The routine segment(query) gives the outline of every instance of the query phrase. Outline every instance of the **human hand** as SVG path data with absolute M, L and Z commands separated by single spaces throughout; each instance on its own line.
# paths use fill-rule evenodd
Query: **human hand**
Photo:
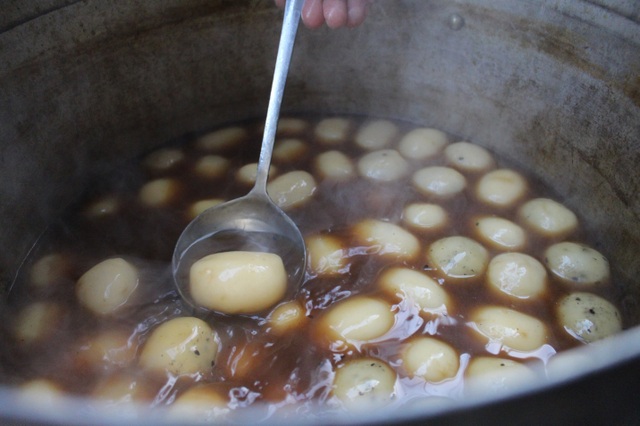
M 301 16 L 303 23 L 310 28 L 316 28 L 321 27 L 325 22 L 329 28 L 337 28 L 345 26 L 352 27 L 360 25 L 364 21 L 371 0 L 306 0 L 304 4 Z M 286 0 L 275 0 L 277 6 L 283 9 Z

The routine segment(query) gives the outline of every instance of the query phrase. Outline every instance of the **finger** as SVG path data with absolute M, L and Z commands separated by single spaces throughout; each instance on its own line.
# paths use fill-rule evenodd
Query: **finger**
M 341 27 L 346 25 L 348 21 L 347 6 L 347 1 L 343 0 L 324 0 L 323 5 L 323 11 L 325 20 L 327 24 L 330 28 L 336 28 Z
M 275 2 L 276 6 L 282 9 L 283 7 L 284 9 L 285 1 L 287 0 L 275 0 Z
M 365 20 L 370 2 L 369 0 L 348 0 L 348 10 L 347 25 L 350 27 L 354 27 L 360 25 Z
M 310 28 L 317 28 L 323 25 L 325 21 L 323 10 L 323 0 L 306 0 L 304 4 L 301 17 L 305 25 Z

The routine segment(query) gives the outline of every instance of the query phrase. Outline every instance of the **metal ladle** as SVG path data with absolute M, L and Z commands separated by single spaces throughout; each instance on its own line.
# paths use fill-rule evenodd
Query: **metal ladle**
M 306 260 L 306 251 L 304 241 L 301 233 L 295 224 L 268 196 L 266 187 L 282 99 L 296 33 L 304 0 L 287 0 L 285 8 L 284 17 L 266 119 L 255 184 L 251 191 L 245 196 L 219 205 L 206 210 L 194 219 L 184 230 L 178 240 L 174 251 L 172 264 L 174 280 L 181 295 L 187 302 L 197 307 L 189 293 L 189 271 L 194 262 L 207 255 L 229 251 L 253 251 L 274 253 L 282 258 L 287 276 L 289 289 L 296 289 L 304 276 Z

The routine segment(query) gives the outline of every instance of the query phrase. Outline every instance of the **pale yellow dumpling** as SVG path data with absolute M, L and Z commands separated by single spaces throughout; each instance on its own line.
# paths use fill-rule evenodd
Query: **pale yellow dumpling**
M 489 259 L 489 255 L 486 249 L 482 245 L 471 239 L 461 236 L 444 237 L 430 245 L 428 252 L 428 258 L 431 264 L 447 276 L 453 278 L 471 278 L 479 276 L 483 274 L 487 266 Z
M 268 316 L 268 325 L 270 328 L 270 332 L 279 335 L 283 335 L 302 326 L 307 322 L 307 318 L 304 307 L 297 301 L 293 300 L 278 305 Z
M 190 270 L 189 279 L 189 292 L 195 304 L 211 310 L 228 314 L 245 314 L 258 313 L 274 305 L 284 297 L 287 287 L 287 276 L 282 259 L 277 254 L 261 252 L 237 251 L 231 251 L 212 254 L 204 257 L 193 264 Z
M 350 158 L 341 152 L 337 151 L 327 151 L 317 156 L 314 163 L 317 172 L 323 179 L 331 179 L 337 181 L 344 181 L 352 178 L 355 174 L 355 168 Z
M 608 260 L 599 252 L 587 246 L 581 244 L 570 242 L 563 242 L 550 246 L 545 252 L 545 260 L 552 273 L 559 278 L 567 282 L 582 285 L 592 285 L 605 283 L 609 279 L 610 273 Z
M 415 188 L 426 195 L 442 197 L 448 197 L 460 193 L 466 186 L 466 180 L 464 176 L 457 171 L 449 167 L 433 166 L 421 169 L 414 173 L 412 180 Z
M 302 140 L 295 138 L 288 138 L 286 139 L 278 140 L 273 151 L 273 160 L 280 163 L 287 163 L 295 161 L 304 156 L 308 149 L 308 146 Z
M 424 160 L 435 156 L 441 152 L 444 147 L 448 142 L 448 138 L 445 133 L 439 130 L 430 128 L 419 128 L 411 131 L 403 136 L 398 145 L 398 151 L 406 158 L 410 160 Z
M 390 330 L 394 323 L 394 316 L 391 305 L 380 299 L 367 296 L 355 296 L 337 303 L 322 317 L 321 327 L 327 334 L 330 340 L 334 341 L 338 340 L 347 343 L 354 342 L 366 342 L 380 338 Z
M 526 233 L 520 226 L 506 219 L 498 217 L 487 217 L 476 218 L 475 225 L 479 236 L 493 247 L 502 250 L 518 250 L 524 247 L 527 241 Z
M 509 349 L 526 352 L 535 350 L 546 343 L 547 335 L 547 330 L 543 323 L 538 319 L 511 309 L 499 306 L 488 306 L 477 309 L 472 313 L 471 318 L 474 330 L 487 341 L 487 348 L 497 346 L 498 350 L 503 347 Z M 498 351 L 491 350 L 494 354 Z
M 447 160 L 452 166 L 458 169 L 470 172 L 480 172 L 492 168 L 494 165 L 494 161 L 492 156 L 487 150 L 480 146 L 467 142 L 462 141 L 462 142 L 453 143 L 445 148 L 444 153 Z
M 237 126 L 233 126 L 211 132 L 199 138 L 196 142 L 196 147 L 202 150 L 215 152 L 224 151 L 235 147 L 242 142 L 248 137 L 248 133 L 245 128 Z
M 480 178 L 476 187 L 476 195 L 480 201 L 495 207 L 511 207 L 524 196 L 527 190 L 527 182 L 520 174 L 512 170 L 506 169 L 500 169 L 489 172 Z
M 307 172 L 303 171 L 292 171 L 276 178 L 267 185 L 267 190 L 269 195 L 272 199 L 281 209 L 285 210 L 299 206 L 310 200 L 318 187 L 313 176 Z
M 504 253 L 493 258 L 489 264 L 487 272 L 487 281 L 492 288 L 506 295 L 520 299 L 531 299 L 540 296 L 546 288 L 547 276 L 546 270 L 540 262 L 531 256 L 521 253 Z
M 130 374 L 120 373 L 105 378 L 96 385 L 91 393 L 91 397 L 103 404 L 111 406 L 118 406 L 119 409 L 133 408 L 132 405 L 136 403 L 140 403 L 152 400 L 155 395 L 155 388 L 142 378 Z
M 161 178 L 149 182 L 142 186 L 139 192 L 139 198 L 142 203 L 150 207 L 160 207 L 165 206 L 174 201 L 180 189 L 180 185 L 176 180 L 169 178 Z
M 466 387 L 467 393 L 484 394 L 486 393 L 495 394 L 511 391 L 519 387 L 536 379 L 536 374 L 531 368 L 524 364 L 510 359 L 486 356 L 473 358 L 466 369 L 467 386 Z
M 370 253 L 374 253 L 378 255 L 393 257 L 400 259 L 413 259 L 418 253 L 420 248 L 420 244 L 417 238 L 412 234 L 401 227 L 392 223 L 371 219 L 367 219 L 357 224 L 354 228 L 354 232 L 360 243 L 370 247 Z
M 183 375 L 202 374 L 210 371 L 218 353 L 218 337 L 216 333 L 206 322 L 194 317 L 178 317 L 163 323 L 153 330 L 145 343 L 140 356 L 139 363 L 145 369 L 161 374 Z
M 217 206 L 225 201 L 222 199 L 207 199 L 205 200 L 200 200 L 193 203 L 189 208 L 187 212 L 187 216 L 191 219 L 195 219 L 194 218 L 208 209 Z
M 308 262 L 308 266 L 311 272 L 315 274 L 324 276 L 341 274 L 348 272 L 348 268 L 345 269 L 347 262 L 347 251 L 340 239 L 329 235 L 314 235 L 309 237 L 305 238 L 305 243 L 307 250 Z
M 348 361 L 337 369 L 335 375 L 333 383 L 333 394 L 349 409 L 354 410 L 377 409 L 391 402 L 395 395 L 395 385 L 397 376 L 394 370 L 385 362 L 376 358 L 363 358 Z
M 519 213 L 523 221 L 527 226 L 545 236 L 558 237 L 567 235 L 577 227 L 578 223 L 576 215 L 570 210 L 561 204 L 553 200 L 545 198 L 538 198 L 526 202 L 520 209 Z
M 105 330 L 96 335 L 91 336 L 80 341 L 76 353 L 76 362 L 80 368 L 87 368 L 95 371 L 102 370 L 106 371 L 126 367 L 134 361 L 137 349 L 136 345 L 131 341 L 128 333 L 118 330 Z
M 201 177 L 210 179 L 221 178 L 225 176 L 230 164 L 229 160 L 219 155 L 208 155 L 199 159 L 194 166 L 194 170 L 197 175 Z
M 362 176 L 375 181 L 385 182 L 389 182 L 397 180 L 408 174 L 409 166 L 405 159 L 396 151 L 391 149 L 384 149 L 371 152 L 360 158 L 357 165 L 359 173 Z
M 449 297 L 444 289 L 433 279 L 427 275 L 418 271 L 402 267 L 394 267 L 384 272 L 379 279 L 379 285 L 387 293 L 408 301 L 418 306 L 422 312 L 433 314 L 447 314 L 450 301 Z
M 112 258 L 101 262 L 93 267 L 80 277 L 76 285 L 76 294 L 79 301 L 84 307 L 99 315 L 111 314 L 127 304 L 138 286 L 139 281 L 137 268 L 130 263 L 121 258 Z
M 308 126 L 308 124 L 306 120 L 300 118 L 290 117 L 285 117 L 278 120 L 277 133 L 279 135 L 289 135 L 298 134 L 304 131 Z
M 33 379 L 21 384 L 18 388 L 18 402 L 26 404 L 31 404 L 31 408 L 44 409 L 59 409 L 62 400 L 66 395 L 59 385 L 52 381 L 47 379 Z
M 557 312 L 560 323 L 568 333 L 578 340 L 584 343 L 591 343 L 619 332 L 622 328 L 622 324 L 621 315 L 617 308 L 610 302 L 603 298 L 594 294 L 585 292 L 575 292 L 561 299 L 558 305 Z
M 364 124 L 358 131 L 355 136 L 355 143 L 360 147 L 367 150 L 377 150 L 387 147 L 396 136 L 398 131 L 397 126 L 389 120 L 375 120 Z
M 33 264 L 30 270 L 30 287 L 40 290 L 45 290 L 65 280 L 69 279 L 71 268 L 71 262 L 68 256 L 61 253 L 51 253 L 40 258 Z
M 13 328 L 15 338 L 22 344 L 26 345 L 44 340 L 52 334 L 60 324 L 63 318 L 63 310 L 57 303 L 51 302 L 42 301 L 32 303 L 21 309 L 17 315 Z
M 406 206 L 402 213 L 403 222 L 409 226 L 417 230 L 428 231 L 441 229 L 443 227 L 448 223 L 448 215 L 445 209 L 436 204 L 426 203 L 413 203 Z
M 429 382 L 436 383 L 455 377 L 459 367 L 459 357 L 456 351 L 449 345 L 437 339 L 429 337 L 420 337 L 411 340 L 405 347 L 402 353 L 402 366 L 409 376 L 414 377 L 420 377 Z
M 178 422 L 210 423 L 230 412 L 231 410 L 228 405 L 228 397 L 223 390 L 219 388 L 216 384 L 206 384 L 194 386 L 188 389 L 183 393 L 179 395 L 169 408 L 168 414 L 170 418 Z
M 243 166 L 238 169 L 236 173 L 236 178 L 239 182 L 248 186 L 254 185 L 257 175 L 257 163 L 251 163 Z M 270 165 L 269 172 L 269 180 L 277 176 L 279 171 L 277 167 L 273 165 Z
M 344 118 L 328 118 L 320 121 L 316 126 L 314 132 L 320 143 L 327 145 L 335 145 L 343 143 L 346 139 L 351 126 L 351 120 Z

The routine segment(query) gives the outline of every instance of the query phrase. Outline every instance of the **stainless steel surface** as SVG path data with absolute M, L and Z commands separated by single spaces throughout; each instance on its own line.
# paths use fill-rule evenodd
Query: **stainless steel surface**
M 210 244 L 218 238 L 221 233 L 235 232 L 236 236 L 231 243 L 212 245 L 219 248 L 219 251 L 256 250 L 278 254 L 283 260 L 290 288 L 296 289 L 304 278 L 306 261 L 306 251 L 304 239 L 296 225 L 272 200 L 267 193 L 267 182 L 283 95 L 301 13 L 304 0 L 289 0 L 285 7 L 284 17 L 267 111 L 263 138 L 257 168 L 255 184 L 249 193 L 245 196 L 211 208 L 199 215 L 188 225 L 179 238 L 173 256 L 173 275 L 178 289 L 183 298 L 195 307 L 199 305 L 190 297 L 188 275 L 179 273 L 181 269 L 188 270 L 198 259 L 190 248 L 197 242 L 207 239 Z M 288 246 L 278 242 L 283 238 L 291 242 Z M 268 238 L 258 238 L 259 235 L 268 235 Z
M 638 423 L 640 408 L 633 398 L 640 390 L 640 280 L 640 172 L 640 5 L 633 1 L 602 1 L 376 0 L 363 27 L 352 30 L 299 31 L 284 103 L 286 112 L 328 111 L 398 117 L 443 129 L 483 145 L 542 179 L 581 217 L 611 261 L 614 280 L 628 321 L 628 330 L 605 343 L 571 352 L 548 379 L 529 384 L 512 398 L 477 398 L 453 407 L 410 407 L 400 413 L 340 421 L 387 421 L 429 418 L 438 423 L 516 422 L 524 424 L 583 422 L 604 423 L 614 413 L 620 423 Z M 70 203 L 90 179 L 155 146 L 188 132 L 263 113 L 268 93 L 279 15 L 271 1 L 167 0 L 152 3 L 141 0 L 115 4 L 94 1 L 47 3 L 47 9 L 10 2 L 0 29 L 0 173 L 0 277 L 6 289 L 20 262 L 48 221 Z M 0 391 L 4 417 L 29 415 L 26 408 L 12 402 L 11 388 Z M 74 419 L 58 408 L 39 414 L 65 424 Z M 108 418 L 122 422 L 122 413 Z

